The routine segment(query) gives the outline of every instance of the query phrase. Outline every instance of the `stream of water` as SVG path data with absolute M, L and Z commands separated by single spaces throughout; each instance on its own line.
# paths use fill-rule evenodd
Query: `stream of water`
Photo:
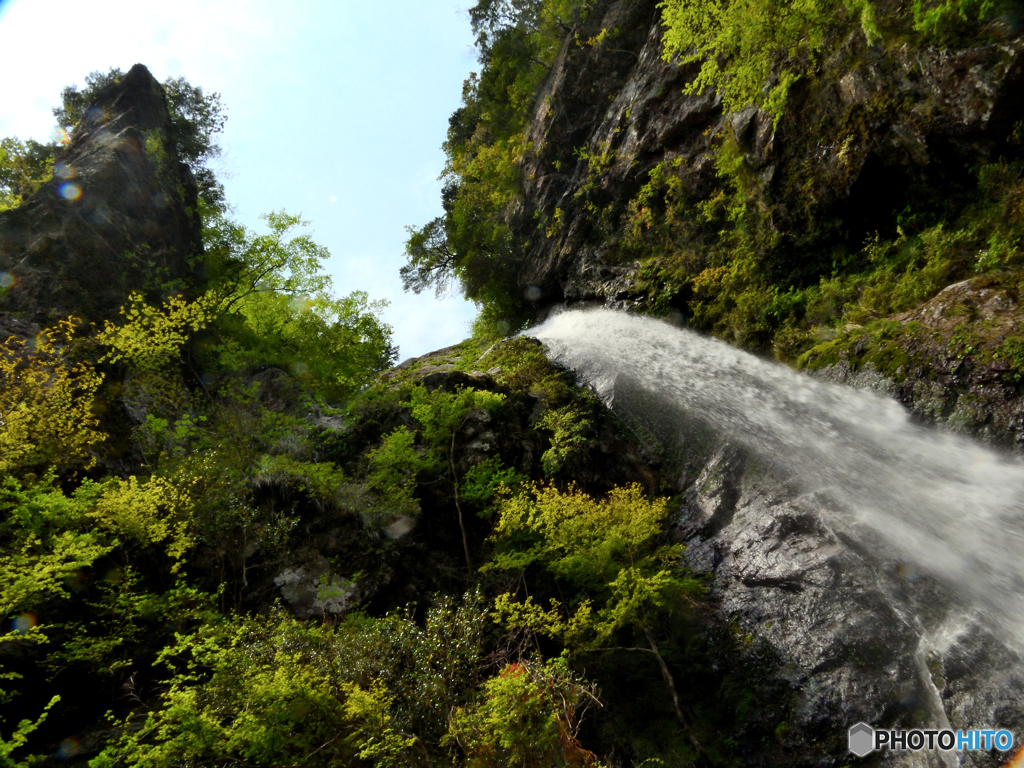
M 647 423 L 676 424 L 695 418 L 777 467 L 804 491 L 823 495 L 835 515 L 875 530 L 904 558 L 944 582 L 998 626 L 1019 638 L 1024 635 L 1024 462 L 958 435 L 914 423 L 901 405 L 883 396 L 821 381 L 714 340 L 660 321 L 602 309 L 561 312 L 527 333 L 546 344 L 552 358 L 575 371 L 607 401 L 613 401 L 617 387 L 629 386 L 633 407 L 640 402 Z

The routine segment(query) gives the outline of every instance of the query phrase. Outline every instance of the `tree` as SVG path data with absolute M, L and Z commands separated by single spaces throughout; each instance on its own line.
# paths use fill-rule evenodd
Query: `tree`
M 702 586 L 678 565 L 681 546 L 659 544 L 668 511 L 667 499 L 647 500 L 638 484 L 614 489 L 599 501 L 573 487 L 564 493 L 553 486 L 533 486 L 499 504 L 499 517 L 494 536 L 499 549 L 486 569 L 522 573 L 536 565 L 578 590 L 575 606 L 565 606 L 553 599 L 547 609 L 528 596 L 524 601 L 507 592 L 496 600 L 496 615 L 503 623 L 561 639 L 570 650 L 600 649 L 615 646 L 615 639 L 625 630 L 639 631 L 649 646 L 632 648 L 652 654 L 670 691 L 676 714 L 695 747 L 702 751 L 683 713 L 674 679 L 658 647 L 654 634 L 656 620 L 675 606 L 702 593 Z
M 564 656 L 542 662 L 520 661 L 509 664 L 483 684 L 483 697 L 469 707 L 459 707 L 453 712 L 445 741 L 459 745 L 467 756 L 467 765 L 473 768 L 495 768 L 508 766 L 518 768 L 600 768 L 594 754 L 582 748 L 576 736 L 586 707 L 597 701 L 595 686 L 573 672 Z
M 12 338 L 0 344 L 0 474 L 9 475 L 44 466 L 60 471 L 92 466 L 96 462 L 91 450 L 106 437 L 97 429 L 99 422 L 93 412 L 95 395 L 104 377 L 90 363 L 71 360 L 75 329 L 74 319 L 69 319 L 39 333 L 33 343 Z
M 231 332 L 221 345 L 221 361 L 230 365 L 276 364 L 290 369 L 294 374 L 312 384 L 325 397 L 337 399 L 351 395 L 392 364 L 398 353 L 391 343 L 391 328 L 380 320 L 380 313 L 388 304 L 384 301 L 370 301 L 365 292 L 357 291 L 341 298 L 334 295 L 332 278 L 322 270 L 331 253 L 301 230 L 309 224 L 299 217 L 280 211 L 263 215 L 270 232 L 260 236 L 222 217 L 215 217 L 206 230 L 208 276 L 218 312 Z
M 0 141 L 0 211 L 17 207 L 51 177 L 53 170 L 56 146 L 40 143 L 30 139 L 23 142 L 16 137 L 9 137 Z
M 122 310 L 123 324 L 108 322 L 99 336 L 110 350 L 107 360 L 127 362 L 140 372 L 157 373 L 175 363 L 191 335 L 215 325 L 218 339 L 213 345 L 219 365 L 232 371 L 276 364 L 310 385 L 319 396 L 336 400 L 352 395 L 395 361 L 397 351 L 391 344 L 391 328 L 378 317 L 387 302 L 370 300 L 361 290 L 340 298 L 334 295 L 331 277 L 322 270 L 331 253 L 307 235 L 293 232 L 309 223 L 282 211 L 264 215 L 270 232 L 261 236 L 221 216 L 214 216 L 206 228 L 208 292 L 193 301 L 171 295 L 160 308 L 150 306 L 136 293 Z
M 404 289 L 419 294 L 427 287 L 433 286 L 438 297 L 444 294 L 449 288 L 456 274 L 457 256 L 448 243 L 444 217 L 437 217 L 419 229 L 412 227 L 406 227 L 409 237 L 406 243 L 407 264 L 401 267 L 400 274 Z
M 589 0 L 481 0 L 469 11 L 483 70 L 470 76 L 463 85 L 463 104 L 450 118 L 447 139 L 443 147 L 448 159 L 443 178 L 446 182 L 442 195 L 445 214 L 420 228 L 410 227 L 406 248 L 407 263 L 400 272 L 406 289 L 417 293 L 432 285 L 440 294 L 457 281 L 466 296 L 476 302 L 491 326 L 512 329 L 524 325 L 530 313 L 517 280 L 520 252 L 508 222 L 522 196 L 521 163 L 531 146 L 526 140 L 526 128 L 538 92 L 564 39 L 587 15 L 592 4 Z

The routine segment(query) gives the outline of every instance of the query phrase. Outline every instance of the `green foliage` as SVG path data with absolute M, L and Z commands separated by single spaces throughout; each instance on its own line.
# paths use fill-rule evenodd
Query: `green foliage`
M 322 398 L 348 398 L 394 361 L 395 351 L 390 343 L 391 329 L 378 319 L 386 302 L 370 302 L 365 293 L 357 291 L 340 299 L 333 295 L 331 278 L 322 270 L 329 253 L 305 234 L 288 237 L 296 227 L 306 226 L 301 218 L 279 212 L 265 215 L 271 234 L 256 236 L 239 226 L 218 218 L 208 229 L 211 288 L 192 302 L 179 295 L 169 297 L 160 309 L 150 306 L 139 293 L 133 293 L 119 323 L 107 322 L 97 339 L 109 348 L 104 360 L 127 363 L 138 374 L 147 376 L 149 386 L 165 386 L 166 368 L 179 360 L 186 342 L 199 331 L 215 325 L 221 339 L 213 347 L 219 365 L 231 371 L 270 365 L 285 368 Z
M 391 345 L 391 328 L 378 319 L 387 302 L 372 302 L 360 290 L 340 298 L 334 296 L 331 277 L 323 271 L 330 252 L 296 229 L 308 226 L 300 217 L 276 211 L 264 216 L 270 233 L 260 236 L 224 219 L 215 219 L 207 229 L 211 289 L 226 336 L 216 348 L 220 364 L 232 369 L 272 364 L 285 368 L 324 398 L 341 399 L 352 395 L 395 361 L 396 350 Z
M 11 337 L 0 345 L 0 474 L 7 474 L 47 465 L 60 472 L 80 466 L 90 467 L 96 462 L 91 450 L 105 438 L 98 428 L 99 422 L 93 412 L 94 398 L 103 378 L 90 363 L 72 360 L 76 322 L 70 318 L 39 333 L 31 343 Z
M 1006 360 L 1010 368 L 1010 376 L 1013 381 L 1018 382 L 1024 380 L 1024 337 L 1016 335 L 1008 337 L 1002 341 L 998 349 L 995 354 L 996 358 Z
M 663 55 L 667 62 L 678 56 L 681 62 L 702 62 L 699 74 L 684 90 L 688 93 L 698 93 L 710 87 L 721 92 L 725 111 L 734 112 L 750 104 L 762 107 L 779 121 L 789 91 L 797 80 L 812 70 L 836 35 L 837 21 L 856 12 L 870 41 L 878 37 L 872 6 L 865 0 L 845 4 L 831 0 L 790 0 L 781 4 L 764 0 L 700 0 L 696 2 L 665 0 L 659 4 L 665 29 Z
M 304 627 L 293 620 L 248 621 L 235 628 L 225 625 L 207 627 L 164 651 L 162 659 L 188 653 L 188 667 L 173 679 L 161 709 L 147 715 L 140 729 L 131 729 L 91 764 L 99 768 L 124 764 L 150 767 L 179 765 L 181 761 L 230 761 L 250 765 L 270 765 L 301 760 L 315 766 L 349 760 L 353 755 L 346 743 L 354 731 L 345 709 L 345 692 L 321 665 L 311 663 L 324 644 L 324 631 L 314 627 Z M 199 688 L 195 685 L 200 672 L 210 669 L 210 680 Z
M 521 661 L 507 665 L 495 676 L 485 682 L 483 700 L 468 708 L 459 708 L 452 714 L 449 734 L 444 739 L 457 745 L 466 753 L 468 768 L 548 766 L 596 766 L 594 755 L 581 747 L 576 737 L 580 721 L 588 705 L 597 701 L 594 686 L 571 670 L 563 656 L 540 663 Z
M 191 334 L 206 327 L 219 314 L 218 297 L 209 295 L 190 302 L 179 296 L 170 296 L 159 310 L 148 305 L 140 293 L 132 292 L 127 303 L 120 311 L 123 320 L 118 324 L 108 320 L 98 335 L 98 341 L 108 349 L 103 362 L 124 362 L 140 373 L 158 374 L 179 359 L 182 348 Z
M 56 147 L 39 143 L 31 139 L 23 142 L 16 137 L 9 137 L 0 140 L 0 211 L 17 207 L 46 181 L 52 177 Z
M 27 742 L 30 735 L 46 720 L 50 709 L 61 700 L 59 696 L 54 696 L 34 722 L 27 719 L 21 720 L 15 728 L 9 740 L 0 735 L 0 768 L 26 768 L 39 762 L 42 758 L 38 756 L 29 758 L 25 760 L 17 760 L 12 756 L 14 752 L 22 748 Z
M 473 571 L 468 539 L 460 499 L 461 486 L 454 463 L 455 437 L 472 412 L 494 412 L 506 400 L 503 394 L 467 387 L 451 393 L 438 390 L 430 392 L 421 383 L 411 388 L 409 407 L 422 443 L 420 448 L 415 447 L 416 435 L 406 427 L 400 427 L 385 437 L 380 447 L 368 453 L 370 468 L 367 479 L 368 486 L 377 491 L 383 502 L 383 509 L 390 515 L 408 515 L 420 511 L 414 494 L 418 474 L 425 472 L 440 473 L 451 483 L 468 571 Z
M 993 0 L 914 0 L 912 7 L 915 30 L 928 38 L 941 42 L 949 42 L 952 38 L 970 33 L 977 23 L 990 17 L 998 4 Z
M 572 404 L 547 411 L 537 425 L 539 429 L 552 431 L 551 447 L 542 454 L 541 461 L 546 477 L 554 477 L 587 441 L 586 434 L 591 429 L 591 424 L 577 404 Z
M 394 513 L 411 513 L 419 510 L 414 494 L 417 475 L 422 471 L 437 467 L 437 459 L 415 449 L 415 434 L 406 427 L 400 427 L 384 437 L 381 445 L 367 454 L 370 468 L 367 477 L 367 486 L 378 492 L 379 496 L 394 507 Z
M 501 406 L 505 399 L 504 394 L 468 387 L 449 394 L 439 390 L 430 393 L 424 386 L 415 386 L 411 393 L 411 408 L 413 416 L 419 424 L 426 444 L 435 450 L 446 451 L 450 450 L 450 443 L 457 431 L 471 412 L 479 410 L 493 412 Z
M 469 468 L 464 475 L 460 491 L 463 500 L 482 506 L 482 515 L 489 515 L 489 504 L 497 498 L 502 489 L 515 492 L 526 482 L 526 478 L 511 468 L 504 466 L 500 456 L 494 456 L 478 463 Z
M 133 475 L 126 480 L 111 480 L 96 501 L 95 509 L 88 513 L 102 528 L 106 528 L 122 538 L 143 545 L 165 544 L 166 553 L 175 561 L 172 572 L 179 570 L 184 556 L 194 543 L 190 531 L 192 502 L 187 488 L 159 476 L 152 476 L 140 481 Z
M 445 214 L 420 228 L 410 227 L 406 248 L 407 264 L 400 270 L 406 289 L 419 292 L 431 285 L 441 292 L 457 281 L 466 296 L 474 300 L 488 318 L 482 331 L 501 337 L 520 327 L 530 316 L 516 277 L 520 254 L 508 223 L 509 213 L 522 199 L 521 161 L 533 149 L 525 139 L 525 130 L 536 96 L 565 37 L 586 17 L 592 4 L 591 0 L 482 0 L 469 10 L 483 69 L 463 83 L 463 105 L 452 115 L 444 148 L 448 160 L 443 176 Z
M 623 627 L 647 628 L 655 616 L 676 601 L 700 593 L 700 587 L 676 565 L 681 552 L 679 546 L 658 545 L 669 510 L 665 498 L 649 502 L 638 485 L 613 489 L 604 500 L 596 500 L 572 487 L 564 493 L 552 487 L 536 487 L 503 501 L 494 533 L 499 548 L 487 570 L 521 571 L 537 565 L 580 590 L 578 599 L 588 598 L 566 622 L 557 617 L 558 604 L 553 606 L 554 612 L 541 610 L 530 601 L 516 601 L 509 595 L 497 603 L 498 617 L 545 634 L 561 635 L 573 643 L 604 645 Z
M 315 498 L 327 501 L 333 499 L 346 482 L 343 472 L 331 462 L 314 462 L 298 461 L 286 455 L 263 456 L 259 463 L 258 478 L 265 480 L 270 478 L 292 482 L 304 488 Z
M 117 765 L 174 766 L 185 760 L 199 763 L 228 761 L 248 765 L 304 764 L 314 766 L 343 764 L 385 766 L 418 765 L 421 751 L 436 746 L 446 729 L 449 710 L 474 692 L 484 618 L 478 597 L 468 596 L 460 606 L 447 599 L 428 612 L 422 628 L 407 615 L 394 614 L 375 620 L 354 615 L 336 628 L 303 623 L 282 614 L 209 624 L 163 651 L 160 660 L 177 670 L 159 708 L 143 716 L 141 726 L 129 728 L 92 765 L 98 768 Z

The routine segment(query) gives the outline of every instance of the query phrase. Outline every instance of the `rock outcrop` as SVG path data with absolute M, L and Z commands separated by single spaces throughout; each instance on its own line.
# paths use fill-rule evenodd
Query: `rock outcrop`
M 519 227 L 527 255 L 518 277 L 526 295 L 542 304 L 595 302 L 626 309 L 643 305 L 648 296 L 635 251 L 626 246 L 629 207 L 658 163 L 671 163 L 680 199 L 693 209 L 723 188 L 715 160 L 724 135 L 733 137 L 749 172 L 745 192 L 795 253 L 817 236 L 822 252 L 841 255 L 859 250 L 874 231 L 895 237 L 899 210 L 962 190 L 971 183 L 969 169 L 997 157 L 1024 111 L 1024 35 L 1009 16 L 990 23 L 991 42 L 964 47 L 870 46 L 861 30 L 854 31 L 793 93 L 779 122 L 753 107 L 728 115 L 714 93 L 682 94 L 698 67 L 663 61 L 659 13 L 654 0 L 623 0 L 602 5 L 603 16 L 588 23 L 617 32 L 613 45 L 588 47 L 570 38 L 556 60 L 531 122 Z M 802 494 L 711 427 L 713 432 L 684 446 L 690 471 L 677 490 L 684 495 L 673 529 L 689 567 L 707 577 L 718 618 L 751 640 L 750 663 L 760 664 L 780 695 L 763 706 L 779 724 L 774 741 L 738 745 L 746 765 L 836 766 L 849 763 L 845 729 L 859 721 L 887 727 L 1006 728 L 1018 735 L 1024 728 L 1024 670 L 1018 650 L 982 624 L 950 589 L 902 560 L 871 532 L 839 524 L 824 502 Z M 922 306 L 895 316 L 882 332 L 850 325 L 800 361 L 825 378 L 884 391 L 924 419 L 1019 450 L 1024 446 L 1020 382 L 1024 377 L 1024 345 L 1017 336 L 1022 318 L 1016 276 L 998 274 L 950 286 Z M 877 765 L 1000 766 L 1007 757 L 998 753 L 886 753 L 867 759 Z M 679 253 L 703 251 L 702 241 L 672 242 Z M 616 392 L 613 406 L 629 414 L 629 395 Z M 665 296 L 671 309 L 685 308 L 686 296 Z M 790 279 L 782 271 L 770 276 L 785 288 Z M 895 5 L 880 3 L 879 14 L 897 12 Z M 535 220 L 559 223 L 538 231 Z
M 528 296 L 544 305 L 565 301 L 596 300 L 627 307 L 643 295 L 634 254 L 622 246 L 626 210 L 657 164 L 670 162 L 685 197 L 695 205 L 722 189 L 714 158 L 726 127 L 734 134 L 752 177 L 747 194 L 771 215 L 774 228 L 796 249 L 804 245 L 811 232 L 828 233 L 819 247 L 855 252 L 873 232 L 895 233 L 897 213 L 910 204 L 940 198 L 967 183 L 970 169 L 1004 147 L 1014 124 L 1024 117 L 1024 35 L 1011 17 L 1000 18 L 990 24 L 993 42 L 965 47 L 871 46 L 858 28 L 792 92 L 779 122 L 755 107 L 725 114 L 719 96 L 709 91 L 686 96 L 682 90 L 696 76 L 700 65 L 664 61 L 659 9 L 655 0 L 619 0 L 599 5 L 578 38 L 606 29 L 614 32 L 613 41 L 590 47 L 569 36 L 553 65 L 526 134 L 532 148 L 524 163 L 525 200 L 516 223 L 527 252 L 518 277 Z M 894 3 L 878 3 L 878 17 L 906 12 Z M 679 250 L 704 249 L 700 241 L 674 243 Z M 558 228 L 538 228 L 535 220 L 554 221 L 557 213 Z
M 824 505 L 795 493 L 758 463 L 727 444 L 710 453 L 698 478 L 687 489 L 674 528 L 676 539 L 686 544 L 686 564 L 711 580 L 710 595 L 721 613 L 778 660 L 770 673 L 790 695 L 771 704 L 786 724 L 778 743 L 763 751 L 748 746 L 750 765 L 828 766 L 842 764 L 847 755 L 847 728 L 860 721 L 877 727 L 968 730 L 974 728 L 1004 728 L 1018 735 L 1024 728 L 1024 671 L 1019 653 L 972 615 L 970 607 L 916 567 L 895 557 L 873 532 L 840 527 Z M 1000 753 L 888 752 L 873 755 L 876 764 L 890 766 L 999 766 L 1006 757 Z
M 950 285 L 920 307 L 894 316 L 891 333 L 875 335 L 851 327 L 845 337 L 821 344 L 806 355 L 805 362 L 820 378 L 882 392 L 893 397 L 925 421 L 942 424 L 949 428 L 1019 452 L 1024 450 L 1024 400 L 1020 397 L 1024 358 L 1024 345 L 1019 334 L 1024 315 L 1012 278 L 985 276 Z
M 19 208 L 0 213 L 0 267 L 6 288 L 0 296 L 0 335 L 24 334 L 70 315 L 94 322 L 115 317 L 131 291 L 142 291 L 152 298 L 184 289 L 201 277 L 201 227 L 197 211 L 196 186 L 192 174 L 176 155 L 171 122 L 162 87 L 143 65 L 135 65 L 120 81 L 100 92 L 57 160 L 53 177 Z

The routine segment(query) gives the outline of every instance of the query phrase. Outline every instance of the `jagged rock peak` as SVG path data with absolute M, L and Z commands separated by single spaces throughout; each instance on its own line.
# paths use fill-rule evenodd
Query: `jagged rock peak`
M 196 285 L 202 248 L 195 179 L 175 151 L 172 124 L 164 91 L 146 67 L 138 63 L 116 83 L 100 91 L 56 161 L 54 175 L 19 208 L 0 213 L 0 272 L 7 273 L 6 283 L 14 282 L 0 297 L 0 331 L 24 332 L 25 325 L 44 325 L 71 314 L 90 322 L 115 317 L 131 291 L 140 290 L 154 298 L 166 292 L 185 290 Z

